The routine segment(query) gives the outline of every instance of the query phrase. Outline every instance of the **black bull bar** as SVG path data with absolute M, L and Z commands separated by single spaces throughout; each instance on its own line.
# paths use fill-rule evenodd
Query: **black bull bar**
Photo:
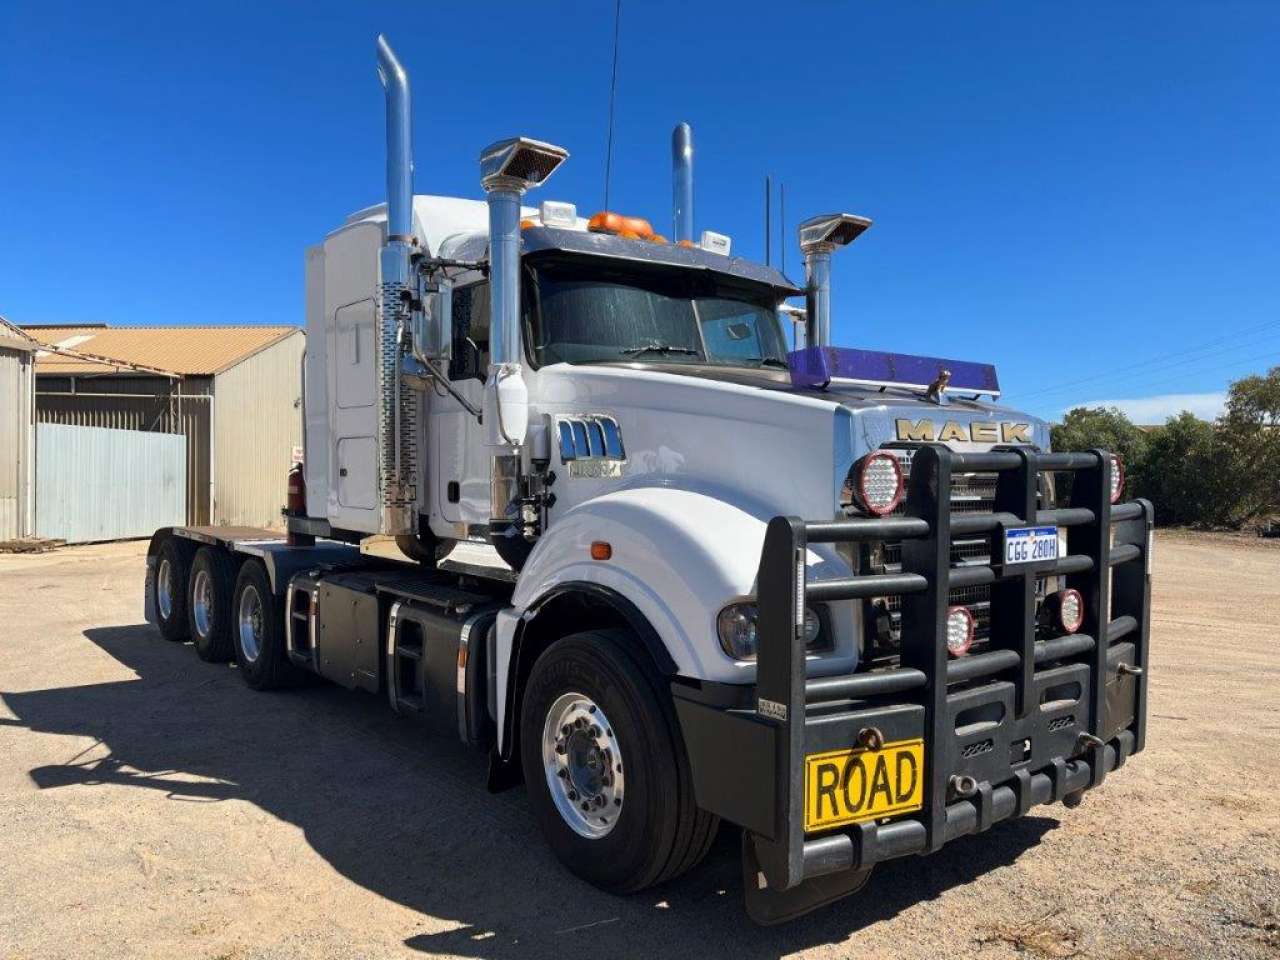
M 982 831 L 1044 802 L 1074 801 L 1145 745 L 1152 505 L 1144 500 L 1113 505 L 1110 500 L 1112 461 L 1107 452 L 1041 453 L 1022 448 L 961 454 L 940 445 L 928 445 L 914 454 L 903 516 L 816 523 L 778 516 L 768 526 L 758 574 L 758 663 L 754 702 L 715 703 L 705 694 L 674 686 L 699 804 L 742 826 L 747 909 L 758 921 L 775 923 L 858 889 L 874 863 L 906 855 L 935 852 L 952 838 Z M 892 776 L 923 776 L 920 810 L 805 833 L 806 756 L 864 746 L 868 760 L 883 744 L 918 740 L 923 771 L 898 754 Z M 901 655 L 899 667 L 809 680 L 803 631 L 805 603 L 860 599 L 901 595 Z M 902 540 L 902 572 L 809 582 L 805 562 L 808 544 Z M 952 659 L 946 648 L 946 615 L 952 587 L 991 585 L 991 642 L 984 652 Z M 1085 620 L 1077 633 L 1037 640 L 1036 579 L 1059 574 L 1084 600 Z M 999 546 L 1005 528 L 1053 524 L 1067 530 L 1066 553 L 1055 560 L 1004 568 Z M 995 472 L 998 482 L 992 512 L 953 514 L 950 495 L 952 473 Z M 951 537 L 992 535 L 991 564 L 951 567 Z M 1038 475 L 1051 470 L 1073 474 L 1068 507 L 1039 510 Z

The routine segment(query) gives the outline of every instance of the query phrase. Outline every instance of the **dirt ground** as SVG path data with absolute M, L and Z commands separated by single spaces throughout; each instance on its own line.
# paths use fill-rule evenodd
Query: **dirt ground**
M 40 556 L 0 556 L 0 959 L 78 957 L 246 958 L 455 956 L 491 959 L 576 956 L 997 958 L 1014 956 L 1138 958 L 1273 957 L 1280 955 L 1280 643 L 1280 551 L 1274 543 L 1168 535 L 1157 541 L 1149 747 L 1074 810 L 1037 806 L 1028 817 L 950 844 L 941 854 L 882 865 L 862 894 L 781 928 L 754 928 L 742 914 L 736 834 L 727 828 L 703 866 L 663 888 L 626 899 L 599 893 L 561 870 L 536 833 L 522 789 L 491 797 L 484 789 L 486 759 L 444 738 L 430 739 L 392 716 L 380 699 L 327 686 L 258 695 L 243 685 L 233 667 L 207 665 L 142 622 L 143 544 L 71 548 Z

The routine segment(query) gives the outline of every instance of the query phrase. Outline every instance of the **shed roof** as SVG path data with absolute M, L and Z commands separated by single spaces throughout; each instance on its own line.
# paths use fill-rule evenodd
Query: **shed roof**
M 37 357 L 36 374 L 65 376 L 130 372 L 131 365 L 152 368 L 183 376 L 210 376 L 221 372 L 264 349 L 302 330 L 294 325 L 259 326 L 158 326 L 114 327 L 99 325 L 78 326 L 34 326 L 25 329 L 27 334 L 44 345 L 63 347 L 75 352 L 76 357 L 42 351 Z M 91 359 L 85 353 L 102 360 Z
M 21 329 L 0 316 L 0 348 L 30 352 L 38 349 L 39 344 Z

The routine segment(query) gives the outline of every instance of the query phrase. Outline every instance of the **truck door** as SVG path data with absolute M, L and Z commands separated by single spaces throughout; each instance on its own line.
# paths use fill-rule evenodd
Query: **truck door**
M 449 395 L 429 394 L 428 441 L 430 445 L 432 486 L 430 515 L 433 529 L 438 535 L 453 538 L 466 537 L 466 525 L 488 523 L 490 463 L 481 428 L 475 417 Z M 453 338 L 449 376 L 452 386 L 478 409 L 480 405 L 489 359 L 489 286 L 487 280 L 455 287 L 452 294 Z
M 332 234 L 325 242 L 324 296 L 330 436 L 327 516 L 332 526 L 362 532 L 377 532 L 379 523 L 377 347 L 378 349 L 376 294 L 378 275 L 378 251 L 383 238 L 380 224 L 357 223 Z

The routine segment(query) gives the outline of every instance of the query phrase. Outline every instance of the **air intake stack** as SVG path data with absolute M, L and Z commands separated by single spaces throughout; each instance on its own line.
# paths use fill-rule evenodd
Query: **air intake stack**
M 848 245 L 872 225 L 868 218 L 847 214 L 828 214 L 810 218 L 798 226 L 799 244 L 805 260 L 807 313 L 806 342 L 807 347 L 830 347 L 830 272 L 831 254 L 837 247 Z

